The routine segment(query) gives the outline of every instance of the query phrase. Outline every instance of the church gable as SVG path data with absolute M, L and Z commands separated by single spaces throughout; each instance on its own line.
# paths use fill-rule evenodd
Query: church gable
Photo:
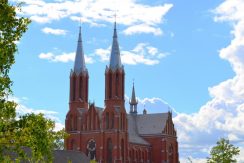
M 82 128 L 87 131 L 92 130 L 100 130 L 101 128 L 99 114 L 94 104 L 90 104 L 89 107 L 88 111 L 85 114 L 83 124 L 82 123 L 83 127 Z

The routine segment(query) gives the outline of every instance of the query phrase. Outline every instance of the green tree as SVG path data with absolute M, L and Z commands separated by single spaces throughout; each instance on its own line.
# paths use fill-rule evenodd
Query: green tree
M 16 43 L 22 36 L 26 32 L 29 22 L 31 21 L 27 18 L 21 17 L 16 16 L 16 11 L 20 9 L 20 4 L 11 4 L 6 0 L 0 0 L 0 162 L 9 162 L 13 153 L 16 155 L 16 159 L 20 160 L 25 158 L 31 162 L 47 162 L 51 161 L 52 157 L 52 150 L 58 145 L 57 143 L 66 136 L 64 130 L 56 132 L 54 130 L 55 124 L 52 120 L 47 119 L 41 114 L 36 115 L 34 114 L 28 114 L 18 117 L 17 118 L 16 112 L 16 108 L 17 104 L 12 101 L 9 101 L 8 98 L 12 93 L 11 88 L 12 82 L 9 76 L 9 72 L 11 67 L 15 62 L 15 55 L 18 51 Z M 26 148 L 31 151 L 31 155 L 27 156 Z
M 233 146 L 235 145 L 230 144 L 229 140 L 222 138 L 217 142 L 217 145 L 212 148 L 210 152 L 211 157 L 207 159 L 207 162 L 210 163 L 233 163 L 237 162 L 235 158 L 233 157 L 239 155 L 240 150 L 238 149 L 240 148 Z

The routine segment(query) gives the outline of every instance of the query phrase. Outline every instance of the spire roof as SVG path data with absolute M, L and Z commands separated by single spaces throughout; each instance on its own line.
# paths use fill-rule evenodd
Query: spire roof
M 82 43 L 81 28 L 80 26 L 79 31 L 79 33 L 77 47 L 74 66 L 74 71 L 76 74 L 80 74 L 81 72 L 86 71 L 86 67 L 85 62 L 83 48 Z
M 134 81 L 133 83 L 132 93 L 131 97 L 130 104 L 135 105 L 138 103 L 136 99 L 135 90 L 134 85 Z
M 109 68 L 113 69 L 111 70 L 116 70 L 117 68 L 121 68 L 122 66 L 121 62 L 120 53 L 118 41 L 117 35 L 116 22 L 114 24 L 114 30 L 113 39 L 111 52 L 110 59 L 110 63 Z

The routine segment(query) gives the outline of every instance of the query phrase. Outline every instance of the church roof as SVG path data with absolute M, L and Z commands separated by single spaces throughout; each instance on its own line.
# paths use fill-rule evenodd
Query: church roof
M 143 139 L 143 138 L 139 136 L 137 126 L 136 116 L 130 115 L 132 114 L 127 114 L 128 124 L 128 128 L 129 142 L 137 144 L 149 145 L 149 143 Z
M 163 129 L 164 130 L 166 123 L 168 119 L 168 113 L 156 113 L 154 114 L 141 114 L 136 116 L 136 117 L 138 132 L 140 135 L 155 134 L 162 134 Z
M 118 41 L 117 35 L 116 22 L 115 22 L 114 26 L 114 30 L 113 39 L 111 53 L 110 57 L 110 61 L 109 68 L 113 69 L 111 70 L 117 70 L 115 69 L 120 68 L 122 67 L 120 55 L 120 51 Z
M 81 28 L 80 26 L 79 33 L 77 47 L 74 66 L 74 71 L 76 74 L 80 74 L 80 73 L 85 71 L 87 70 L 86 68 L 84 55 L 82 43 Z
M 138 144 L 149 145 L 149 143 L 140 136 L 143 135 L 151 135 L 162 134 L 163 131 L 165 127 L 166 123 L 168 119 L 168 113 L 158 113 L 154 114 L 145 114 L 135 115 L 127 114 L 128 124 L 129 142 Z

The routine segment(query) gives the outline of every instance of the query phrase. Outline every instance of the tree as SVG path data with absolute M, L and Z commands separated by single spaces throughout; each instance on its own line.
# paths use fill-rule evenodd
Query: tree
M 240 152 L 239 148 L 234 146 L 235 145 L 230 144 L 229 140 L 222 138 L 217 142 L 217 145 L 212 148 L 210 152 L 211 157 L 207 159 L 207 162 L 210 163 L 232 163 L 237 162 L 235 158 L 233 157 L 239 155 L 239 151 Z
M 18 50 L 17 48 L 16 41 L 19 41 L 22 36 L 26 31 L 30 22 L 29 18 L 19 17 L 16 14 L 16 10 L 20 10 L 20 4 L 12 5 L 6 0 L 0 0 L 0 162 L 6 162 L 10 160 L 12 155 L 14 154 L 16 159 L 20 160 L 26 159 L 32 162 L 49 162 L 52 158 L 52 150 L 56 147 L 58 142 L 66 136 L 64 130 L 56 132 L 54 131 L 55 123 L 50 120 L 45 118 L 43 114 L 28 114 L 21 116 L 16 116 L 16 108 L 17 104 L 13 101 L 9 101 L 8 98 L 12 93 L 11 88 L 12 82 L 9 76 L 9 72 L 11 67 L 15 62 L 15 55 Z M 31 151 L 31 155 L 27 155 L 26 149 L 29 149 Z

